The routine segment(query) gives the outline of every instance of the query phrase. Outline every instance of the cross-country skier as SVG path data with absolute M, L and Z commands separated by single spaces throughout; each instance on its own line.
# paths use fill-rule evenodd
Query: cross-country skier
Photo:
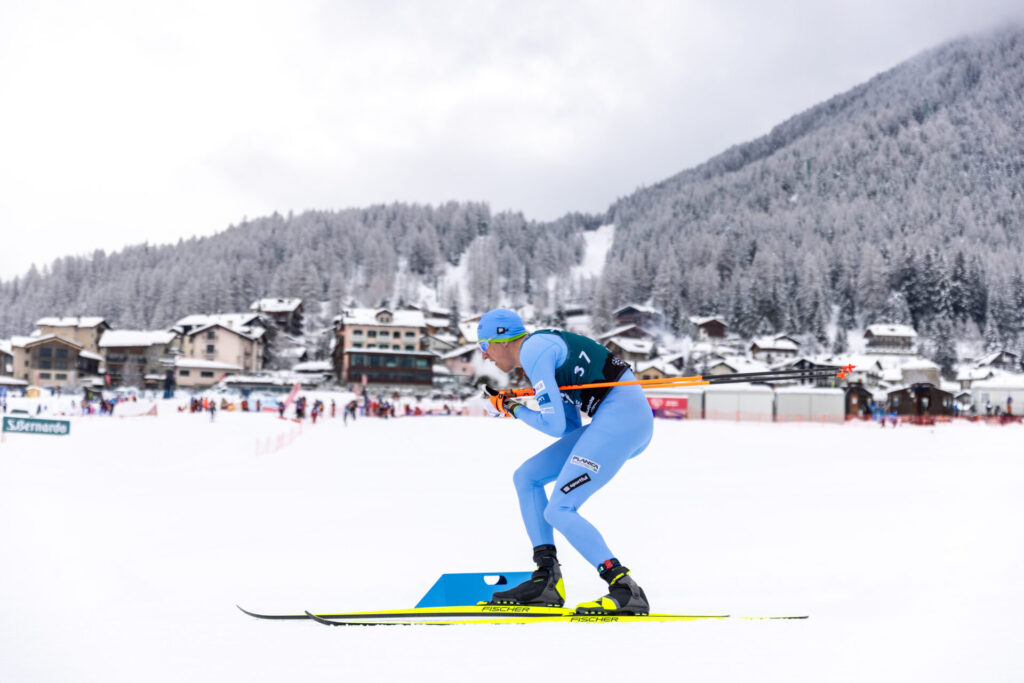
M 559 440 L 521 464 L 513 476 L 525 526 L 533 547 L 533 559 L 537 566 L 530 580 L 507 591 L 495 592 L 492 603 L 564 606 L 565 594 L 552 531 L 556 528 L 597 570 L 610 587 L 608 595 L 576 606 L 580 614 L 648 614 L 649 602 L 626 568 L 616 559 L 598 530 L 577 512 L 581 505 L 614 477 L 626 461 L 645 450 L 653 433 L 653 415 L 641 387 L 634 385 L 560 392 L 559 386 L 635 380 L 629 366 L 591 338 L 560 330 L 547 329 L 528 334 L 518 313 L 505 309 L 495 309 L 484 314 L 478 325 L 478 343 L 484 358 L 493 361 L 504 373 L 521 366 L 533 387 L 539 410 L 531 410 L 516 399 L 507 398 L 488 388 L 491 404 L 504 416 L 513 417 Z M 556 482 L 549 501 L 543 486 L 552 481 Z M 588 425 L 582 426 L 581 409 L 593 419 Z

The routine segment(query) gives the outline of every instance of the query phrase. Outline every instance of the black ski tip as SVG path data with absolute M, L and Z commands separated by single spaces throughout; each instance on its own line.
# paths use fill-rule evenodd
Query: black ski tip
M 334 623 L 328 620 L 324 619 L 313 613 L 306 610 L 305 614 L 308 618 L 313 620 L 319 623 L 329 625 L 335 625 Z
M 264 614 L 252 612 L 241 607 L 240 605 L 236 604 L 236 606 L 240 611 L 249 616 L 260 619 L 278 620 L 287 619 L 306 619 L 307 615 L 298 615 L 290 614 L 286 615 L 278 614 L 279 615 Z
M 255 618 L 267 618 L 266 615 L 263 615 L 249 611 L 237 604 L 235 605 L 239 610 L 245 614 Z
M 310 619 L 315 621 L 318 623 L 330 626 L 341 626 L 350 625 L 345 622 L 338 622 L 329 620 L 319 616 L 307 610 L 305 612 L 305 616 Z

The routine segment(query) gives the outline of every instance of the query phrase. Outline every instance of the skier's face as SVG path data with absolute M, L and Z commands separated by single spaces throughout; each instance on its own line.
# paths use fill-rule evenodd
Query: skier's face
M 487 350 L 483 352 L 483 358 L 493 362 L 504 372 L 509 372 L 517 366 L 519 361 L 518 352 L 521 345 L 521 339 L 513 342 L 491 342 L 488 346 Z

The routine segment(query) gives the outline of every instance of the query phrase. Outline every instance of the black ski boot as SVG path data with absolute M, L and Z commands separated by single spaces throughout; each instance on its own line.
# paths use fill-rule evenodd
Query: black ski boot
M 579 604 L 576 609 L 578 614 L 602 615 L 648 615 L 650 610 L 649 604 L 643 589 L 638 586 L 631 576 L 628 568 L 619 564 L 618 559 L 613 559 L 605 562 L 600 571 L 600 575 L 609 585 L 610 593 L 594 601 Z
M 526 605 L 560 607 L 564 606 L 565 593 L 559 564 L 556 557 L 556 549 L 554 545 L 542 545 L 534 548 L 533 560 L 538 566 L 529 580 L 511 589 L 493 593 L 490 604 L 501 605 Z

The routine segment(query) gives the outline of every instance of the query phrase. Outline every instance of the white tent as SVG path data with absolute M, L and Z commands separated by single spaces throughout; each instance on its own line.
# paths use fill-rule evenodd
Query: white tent
M 706 386 L 704 409 L 706 419 L 769 422 L 773 421 L 774 393 L 771 388 L 761 385 L 734 384 L 736 385 L 723 384 Z
M 1014 374 L 1005 374 L 986 380 L 975 381 L 971 386 L 971 390 L 975 411 L 980 414 L 984 414 L 986 404 L 990 402 L 993 408 L 998 407 L 1002 413 L 1007 413 L 1007 400 L 1012 398 L 1012 414 L 1019 415 L 1024 413 L 1024 375 Z
M 792 387 L 776 389 L 776 421 L 781 422 L 825 422 L 842 423 L 845 419 L 845 411 L 844 390 L 835 388 Z

